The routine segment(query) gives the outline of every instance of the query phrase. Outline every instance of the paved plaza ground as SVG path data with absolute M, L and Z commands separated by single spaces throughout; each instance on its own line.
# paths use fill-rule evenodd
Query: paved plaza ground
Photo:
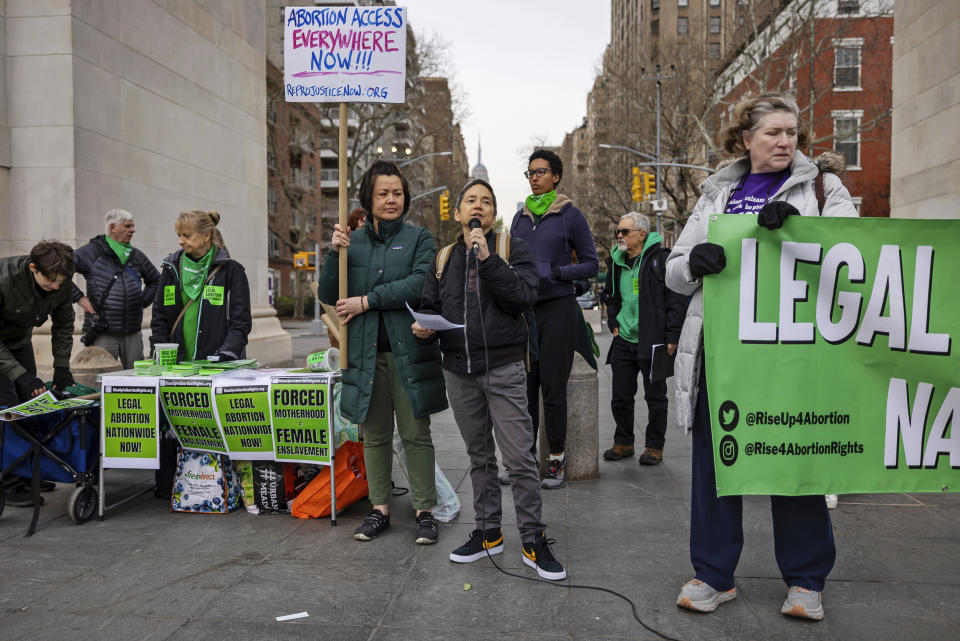
M 442 525 L 437 546 L 417 546 L 409 494 L 394 500 L 391 528 L 374 542 L 358 543 L 350 536 L 368 508 L 366 500 L 342 513 L 336 528 L 328 520 L 304 521 L 284 515 L 254 516 L 242 510 L 228 515 L 175 514 L 150 494 L 107 514 L 105 521 L 75 525 L 67 518 L 65 504 L 71 486 L 63 484 L 47 496 L 36 535 L 23 538 L 32 510 L 7 507 L 0 518 L 0 640 L 201 640 L 206 639 L 384 641 L 451 639 L 458 641 L 657 639 L 633 618 L 629 604 L 613 595 L 578 586 L 599 586 L 620 592 L 635 603 L 638 617 L 667 636 L 685 640 L 770 639 L 865 640 L 886 639 L 960 639 L 960 494 L 848 495 L 832 513 L 839 556 L 824 593 L 825 620 L 818 623 L 789 619 L 778 612 L 786 591 L 774 559 L 768 498 L 747 497 L 744 508 L 745 548 L 736 577 L 739 597 L 708 616 L 678 609 L 673 603 L 679 589 L 692 574 L 688 555 L 690 444 L 671 418 L 663 464 L 641 469 L 635 459 L 600 463 L 601 478 L 544 492 L 544 516 L 555 554 L 567 566 L 569 580 L 551 585 L 507 576 L 484 560 L 463 566 L 448 561 L 449 551 L 463 542 L 474 527 L 465 449 L 449 410 L 432 419 L 437 458 L 464 505 L 456 521 Z M 535 573 L 522 564 L 510 493 L 504 492 L 505 553 L 494 558 L 507 571 L 535 579 Z M 152 483 L 152 473 L 107 470 L 108 502 Z M 601 451 L 612 443 L 609 367 L 599 371 Z M 310 323 L 287 323 L 298 360 L 327 341 L 309 334 Z M 309 617 L 279 624 L 274 617 L 304 611 Z M 636 414 L 642 431 L 645 414 L 641 393 Z M 609 344 L 609 333 L 598 336 L 603 351 Z M 405 487 L 406 479 L 397 471 L 393 480 Z

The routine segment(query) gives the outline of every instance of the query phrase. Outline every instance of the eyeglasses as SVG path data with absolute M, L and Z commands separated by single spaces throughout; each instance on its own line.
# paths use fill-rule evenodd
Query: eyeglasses
M 548 168 L 539 168 L 532 170 L 528 170 L 523 173 L 524 176 L 529 179 L 534 176 L 541 177 L 545 176 L 548 172 L 552 171 Z
M 633 229 L 626 229 L 618 228 L 615 233 L 616 236 L 627 236 L 632 232 L 637 231 L 639 230 Z

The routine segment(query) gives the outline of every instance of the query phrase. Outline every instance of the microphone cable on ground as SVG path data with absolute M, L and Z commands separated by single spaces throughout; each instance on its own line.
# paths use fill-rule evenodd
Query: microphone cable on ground
M 482 388 L 485 395 L 485 408 L 484 425 L 491 429 L 491 439 L 487 439 L 488 446 L 494 435 L 492 421 L 489 411 L 489 360 L 487 340 L 483 318 L 482 303 L 480 293 L 479 260 L 477 253 L 468 248 L 465 263 L 464 292 L 464 326 L 465 348 L 469 357 L 469 344 L 466 340 L 466 331 L 468 306 L 470 257 L 473 258 L 477 274 L 476 283 L 476 296 L 484 353 L 484 370 Z M 668 641 L 681 641 L 653 628 L 642 620 L 638 613 L 635 603 L 627 596 L 613 589 L 600 586 L 583 585 L 539 579 L 509 571 L 498 565 L 493 556 L 488 553 L 484 555 L 498 571 L 508 576 L 553 587 L 596 591 L 610 594 L 627 602 L 630 606 L 633 618 L 646 630 Z M 484 482 L 481 491 L 481 505 L 485 506 L 486 482 Z M 485 472 L 489 472 L 490 453 L 488 448 L 485 465 Z M 481 516 L 481 529 L 486 532 L 485 512 Z M 538 430 L 538 425 L 532 427 Z

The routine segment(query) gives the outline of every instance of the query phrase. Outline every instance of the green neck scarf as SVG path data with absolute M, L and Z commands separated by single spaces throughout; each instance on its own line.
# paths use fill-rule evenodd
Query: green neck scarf
M 185 296 L 192 300 L 196 300 L 200 293 L 210 265 L 216 252 L 216 246 L 211 246 L 210 250 L 198 261 L 194 261 L 185 251 L 182 255 L 181 262 L 181 268 L 182 288 Z
M 109 235 L 105 235 L 104 237 L 108 245 L 113 251 L 116 254 L 122 265 L 125 265 L 132 251 L 132 247 L 130 243 L 122 243 L 112 239 Z
M 525 204 L 530 211 L 535 215 L 539 217 L 545 214 L 556 199 L 558 194 L 553 190 L 538 196 L 532 194 L 526 198 Z

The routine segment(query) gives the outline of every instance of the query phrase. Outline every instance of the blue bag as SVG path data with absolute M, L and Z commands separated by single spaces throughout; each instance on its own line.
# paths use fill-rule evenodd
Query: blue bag
M 51 439 L 44 445 L 80 474 L 95 470 L 99 461 L 99 406 L 89 409 L 85 407 L 83 415 L 75 409 L 61 410 L 47 414 L 16 420 L 17 424 L 41 442 Z M 2 465 L 3 470 L 31 448 L 31 444 L 16 432 L 10 423 L 0 421 L 0 429 L 4 430 Z M 73 476 L 56 463 L 41 453 L 39 463 L 41 479 L 66 483 L 74 482 Z M 33 478 L 33 456 L 29 456 L 8 473 L 26 478 Z

